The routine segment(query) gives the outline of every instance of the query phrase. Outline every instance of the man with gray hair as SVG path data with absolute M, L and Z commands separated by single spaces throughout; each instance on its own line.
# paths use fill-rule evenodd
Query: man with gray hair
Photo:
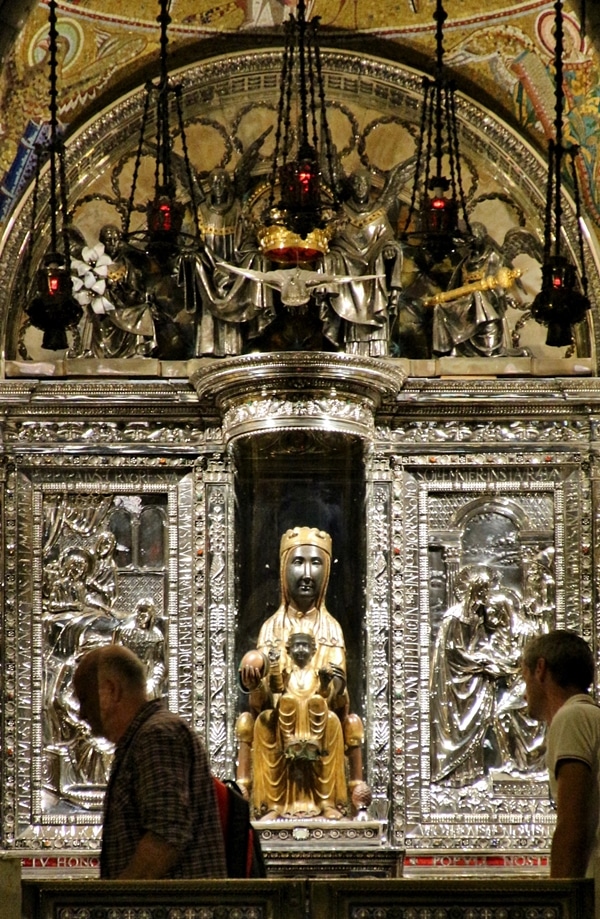
M 575 632 L 560 629 L 533 638 L 525 647 L 522 658 L 522 670 L 525 683 L 525 698 L 530 716 L 548 724 L 546 762 L 548 767 L 551 795 L 556 804 L 557 820 L 552 842 L 550 873 L 553 878 L 594 877 L 598 872 L 600 856 L 600 709 L 588 692 L 594 676 L 594 662 L 592 652 L 587 643 Z
M 169 711 L 160 700 L 147 700 L 146 667 L 130 649 L 114 644 L 94 649 L 82 657 L 74 674 L 74 690 L 80 706 L 80 717 L 89 724 L 92 734 L 104 737 L 116 745 L 114 758 L 105 798 L 100 874 L 104 879 L 226 878 L 224 843 L 213 783 L 206 754 L 199 738 L 183 719 Z

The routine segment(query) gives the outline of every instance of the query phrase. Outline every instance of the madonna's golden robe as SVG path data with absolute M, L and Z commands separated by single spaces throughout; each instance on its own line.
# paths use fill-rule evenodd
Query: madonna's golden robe
M 271 676 L 266 676 L 260 689 L 252 693 L 254 705 L 260 693 L 262 709 L 254 724 L 253 759 L 253 803 L 257 813 L 281 816 L 314 817 L 331 808 L 345 807 L 347 796 L 344 753 L 344 741 L 340 718 L 347 709 L 347 692 L 336 695 L 332 685 L 322 687 L 318 672 L 332 662 L 345 670 L 345 653 L 342 634 L 338 622 L 325 610 L 312 610 L 303 615 L 289 609 L 277 613 L 265 623 L 259 636 L 258 649 L 268 655 L 269 649 L 280 652 L 281 675 L 276 678 L 284 692 L 273 692 Z M 306 667 L 299 667 L 291 660 L 285 647 L 290 633 L 304 627 L 316 636 L 317 646 L 314 656 Z

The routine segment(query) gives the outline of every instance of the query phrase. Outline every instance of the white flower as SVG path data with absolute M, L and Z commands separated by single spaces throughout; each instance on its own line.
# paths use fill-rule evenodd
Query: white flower
M 104 244 L 98 243 L 92 247 L 83 247 L 80 259 L 72 259 L 71 264 L 78 274 L 72 274 L 72 283 L 75 299 L 82 305 L 90 305 L 94 313 L 98 315 L 103 315 L 115 309 L 113 303 L 104 295 L 106 290 L 106 279 L 108 275 L 108 267 L 112 264 L 112 260 L 105 252 Z

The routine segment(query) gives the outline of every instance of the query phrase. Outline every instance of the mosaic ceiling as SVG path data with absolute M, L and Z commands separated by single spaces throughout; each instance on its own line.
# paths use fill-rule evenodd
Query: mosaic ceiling
M 487 0 L 483 10 L 480 0 L 446 0 L 445 60 L 475 99 L 483 98 L 500 116 L 520 125 L 536 145 L 543 146 L 544 136 L 551 128 L 554 109 L 554 91 L 552 73 L 554 3 L 547 0 Z M 59 32 L 62 38 L 59 79 L 60 119 L 67 126 L 85 119 L 86 113 L 114 94 L 125 81 L 135 86 L 135 73 L 156 62 L 158 46 L 157 0 L 141 0 L 131 5 L 118 0 L 58 0 Z M 30 147 L 41 139 L 41 127 L 47 119 L 48 4 L 31 5 L 31 0 L 0 2 L 0 22 L 18 31 L 18 36 L 4 56 L 0 85 L 0 220 L 5 220 L 20 193 L 15 183 L 15 162 L 20 156 L 19 174 Z M 585 35 L 582 31 L 580 2 L 565 0 L 565 90 L 567 102 L 567 140 L 582 145 L 583 154 L 580 175 L 585 205 L 595 223 L 600 223 L 600 202 L 595 180 L 599 167 L 597 124 L 600 106 L 600 62 L 592 41 L 600 13 L 588 5 Z M 356 31 L 367 41 L 390 40 L 399 59 L 422 61 L 425 68 L 434 51 L 434 0 L 308 0 L 308 15 L 320 17 L 325 36 L 356 45 Z M 295 0 L 172 0 L 169 54 L 204 57 L 212 53 L 205 39 L 230 32 L 248 39 L 253 31 L 262 36 L 276 32 L 295 5 Z

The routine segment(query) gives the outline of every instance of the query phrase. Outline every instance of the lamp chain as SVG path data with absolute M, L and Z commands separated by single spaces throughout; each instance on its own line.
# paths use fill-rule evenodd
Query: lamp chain
M 57 11 L 56 0 L 50 0 L 49 7 L 49 34 L 50 68 L 49 84 L 50 110 L 50 186 L 51 196 L 50 207 L 51 251 L 57 252 L 57 202 L 56 198 L 57 180 L 57 168 L 56 159 L 58 130 L 57 77 L 57 41 L 58 37 L 57 22 Z
M 466 199 L 463 183 L 462 171 L 460 167 L 458 131 L 456 109 L 456 100 L 454 92 L 450 92 L 448 100 L 448 111 L 447 115 L 450 135 L 449 142 L 451 161 L 452 177 L 453 187 L 458 188 L 460 203 L 460 207 L 465 225 L 465 229 L 468 235 L 472 235 L 472 232 L 467 210 Z
M 562 217 L 561 185 L 562 181 L 562 168 L 564 151 L 563 144 L 563 113 L 564 105 L 563 68 L 564 32 L 562 11 L 563 7 L 562 0 L 556 0 L 554 7 L 555 11 L 555 152 L 554 160 L 555 180 L 554 220 L 555 240 L 555 256 L 560 256 Z
M 134 209 L 135 190 L 136 191 L 143 153 L 143 149 L 149 115 L 152 85 L 149 81 L 146 85 L 146 92 L 140 130 L 138 146 L 134 163 L 131 186 L 124 226 L 124 235 L 128 236 L 130 229 L 131 216 Z
M 571 164 L 571 171 L 573 182 L 575 207 L 578 230 L 579 255 L 581 267 L 581 285 L 584 295 L 587 296 L 588 292 L 588 281 L 585 264 L 585 257 L 583 241 L 583 235 L 581 231 L 582 210 L 581 209 L 581 198 L 579 184 L 577 177 L 575 160 L 580 151 L 579 145 L 574 145 L 570 148 L 569 153 Z
M 284 121 L 289 126 L 289 113 L 290 97 L 287 93 L 287 112 L 286 109 L 286 94 L 283 90 L 283 87 L 287 87 L 291 43 L 290 38 L 290 29 L 291 25 L 288 21 L 286 35 L 286 41 L 283 58 L 281 80 L 281 90 L 279 96 L 277 118 L 271 170 L 273 176 L 277 175 L 278 157 L 282 141 L 282 133 L 284 126 Z M 271 181 L 268 205 L 269 212 L 273 209 L 275 202 L 275 181 Z

